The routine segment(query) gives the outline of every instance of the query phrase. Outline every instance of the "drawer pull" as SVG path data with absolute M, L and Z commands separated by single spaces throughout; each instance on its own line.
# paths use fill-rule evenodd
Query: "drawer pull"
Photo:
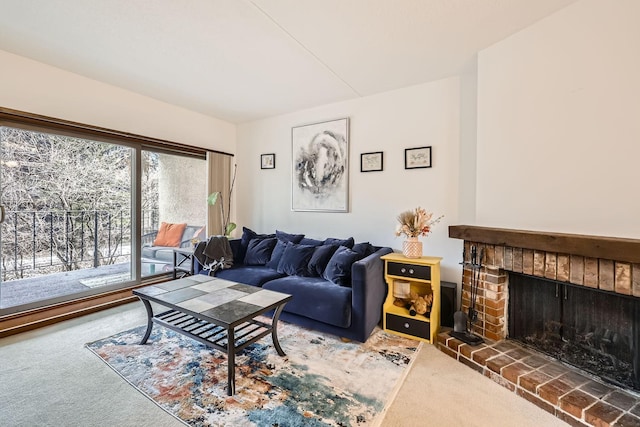
M 409 272 L 410 274 L 414 274 L 414 270 L 412 269 L 410 269 Z
M 406 328 L 407 330 L 410 326 L 409 323 L 404 323 L 405 330 Z
M 404 268 L 401 268 L 401 272 L 404 273 L 406 273 L 406 268 L 402 267 Z

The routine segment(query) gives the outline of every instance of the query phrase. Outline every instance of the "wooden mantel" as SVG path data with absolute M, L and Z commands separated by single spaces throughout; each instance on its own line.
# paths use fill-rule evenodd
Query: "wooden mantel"
M 640 240 L 634 239 L 548 232 L 496 228 L 466 225 L 454 225 L 449 227 L 449 237 L 473 242 L 530 249 L 596 258 L 640 264 Z

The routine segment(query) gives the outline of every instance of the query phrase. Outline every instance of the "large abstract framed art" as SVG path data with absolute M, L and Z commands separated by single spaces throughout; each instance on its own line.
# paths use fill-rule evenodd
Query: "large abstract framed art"
M 349 137 L 349 118 L 344 118 L 335 120 L 305 125 L 292 128 L 292 176 L 292 210 L 301 211 L 348 212 L 348 159 Z

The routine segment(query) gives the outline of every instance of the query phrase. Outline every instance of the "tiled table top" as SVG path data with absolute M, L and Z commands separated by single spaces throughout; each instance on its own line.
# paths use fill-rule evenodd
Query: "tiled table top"
M 272 306 L 289 298 L 289 295 L 204 275 L 195 275 L 155 285 L 145 287 L 133 290 L 134 294 L 166 306 L 177 308 L 181 311 L 199 315 L 214 320 L 218 324 L 233 325 L 241 322 L 251 315 L 264 308 Z

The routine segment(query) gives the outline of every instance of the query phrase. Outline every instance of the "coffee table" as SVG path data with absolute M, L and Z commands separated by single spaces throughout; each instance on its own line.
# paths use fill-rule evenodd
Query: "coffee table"
M 235 394 L 235 354 L 267 335 L 271 334 L 274 347 L 280 356 L 286 356 L 278 341 L 277 330 L 277 323 L 285 304 L 292 299 L 291 295 L 203 275 L 196 275 L 132 290 L 133 294 L 139 297 L 145 307 L 148 317 L 147 329 L 140 343 L 145 344 L 150 336 L 154 322 L 216 349 L 226 352 L 228 363 L 228 396 Z M 257 316 L 274 309 L 271 324 L 256 320 Z M 151 302 L 166 306 L 170 310 L 154 315 Z

